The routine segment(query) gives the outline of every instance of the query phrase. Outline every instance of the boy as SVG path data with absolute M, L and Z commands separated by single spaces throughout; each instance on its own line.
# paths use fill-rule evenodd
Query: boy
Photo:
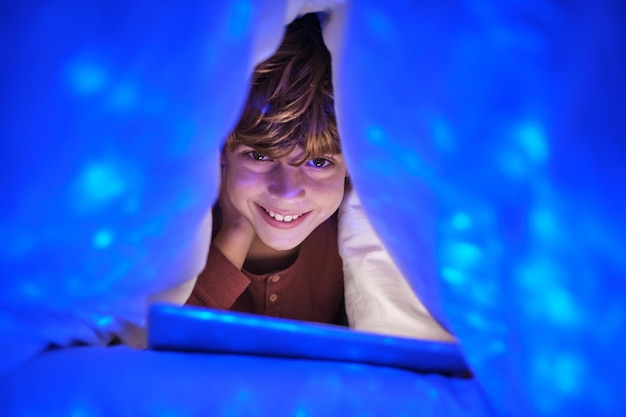
M 298 19 L 288 26 L 283 42 L 276 53 L 269 59 L 256 67 L 252 87 L 240 121 L 228 138 L 222 154 L 222 184 L 219 200 L 214 210 L 215 232 L 205 268 L 200 275 L 187 304 L 323 323 L 337 323 L 343 312 L 343 275 L 337 240 L 337 210 L 343 199 L 346 183 L 346 169 L 341 153 L 334 114 L 330 62 L 330 55 L 324 44 L 317 15 L 309 14 Z

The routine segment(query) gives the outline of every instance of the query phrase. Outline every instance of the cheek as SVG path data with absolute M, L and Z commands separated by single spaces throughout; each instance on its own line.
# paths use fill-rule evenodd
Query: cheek
M 225 190 L 228 196 L 235 205 L 240 196 L 245 195 L 245 188 L 244 184 L 241 179 L 239 175 L 234 175 L 232 171 L 228 171 L 225 184 Z
M 240 210 L 247 206 L 247 200 L 258 194 L 262 184 L 261 177 L 258 173 L 251 173 L 240 170 L 239 172 L 231 170 L 227 174 L 226 187 L 226 191 L 234 206 Z
M 345 182 L 343 177 L 341 180 L 334 181 L 330 184 L 326 184 L 324 188 L 321 192 L 324 197 L 324 202 L 328 210 L 334 212 L 340 205 L 343 199 L 345 191 Z

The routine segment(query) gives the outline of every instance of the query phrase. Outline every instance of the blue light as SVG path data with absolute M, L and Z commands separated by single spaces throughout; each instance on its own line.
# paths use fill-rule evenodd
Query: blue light
M 444 152 L 449 152 L 455 149 L 455 140 L 452 129 L 448 123 L 442 119 L 436 119 L 431 122 L 431 135 L 434 142 L 437 147 Z
M 113 323 L 113 317 L 106 315 L 102 316 L 94 316 L 95 323 L 100 327 L 105 328 Z
M 509 141 L 504 144 L 500 149 L 498 157 L 500 165 L 505 172 L 514 177 L 519 179 L 527 177 L 531 173 L 535 172 L 546 164 L 549 158 L 549 149 L 547 139 L 543 129 L 537 122 L 525 122 L 512 128 L 512 133 Z
M 108 77 L 104 68 L 96 64 L 88 62 L 77 62 L 72 65 L 69 70 L 69 81 L 73 91 L 81 95 L 92 95 L 102 90 L 107 82 Z
M 115 198 L 122 194 L 126 188 L 126 182 L 121 174 L 115 165 L 108 163 L 92 163 L 86 167 L 79 179 L 81 194 L 78 199 L 86 199 L 86 202 L 99 203 Z
M 580 388 L 580 382 L 584 379 L 585 367 L 584 363 L 578 355 L 561 353 L 552 364 L 554 372 L 557 378 L 556 383 L 557 388 L 564 394 L 569 395 L 575 394 Z
M 559 235 L 559 228 L 556 217 L 550 209 L 543 207 L 538 207 L 530 212 L 530 227 L 532 232 L 538 237 L 547 241 L 554 241 Z
M 453 227 L 459 231 L 466 231 L 470 229 L 473 223 L 471 217 L 467 214 L 463 212 L 457 212 L 452 216 L 451 223 L 452 227 Z
M 113 233 L 108 230 L 100 230 L 94 235 L 93 240 L 93 246 L 98 249 L 102 249 L 106 248 L 112 244 L 113 240 Z
M 501 151 L 498 155 L 500 165 L 505 173 L 513 177 L 523 177 L 527 172 L 527 166 L 526 162 L 523 157 L 516 153 L 511 151 Z
M 229 34 L 236 38 L 242 37 L 248 31 L 253 13 L 253 6 L 250 0 L 236 0 L 232 6 L 232 16 L 230 17 L 229 28 Z
M 304 407 L 298 407 L 300 408 L 296 409 L 293 415 L 295 417 L 309 417 L 310 414 L 308 412 Z
M 544 301 L 546 316 L 549 319 L 558 324 L 569 325 L 574 325 L 579 324 L 579 310 L 574 302 L 574 299 L 564 288 L 547 286 L 543 291 L 545 295 Z
M 43 290 L 40 285 L 24 280 L 19 286 L 20 294 L 24 297 L 28 299 L 36 299 L 40 298 L 43 294 Z
M 458 242 L 448 245 L 445 249 L 446 255 L 445 259 L 461 268 L 470 268 L 477 265 L 480 261 L 482 257 L 482 250 L 475 245 L 468 242 Z
M 582 319 L 581 308 L 576 306 L 575 299 L 566 289 L 565 284 L 567 280 L 559 265 L 539 256 L 535 259 L 526 263 L 518 272 L 518 282 L 524 292 L 520 296 L 524 298 L 528 316 L 546 321 L 555 325 L 569 327 L 580 325 Z
M 449 267 L 444 267 L 441 272 L 442 278 L 447 282 L 454 285 L 462 285 L 464 284 L 469 280 L 466 274 L 460 270 L 455 268 Z
M 489 323 L 485 319 L 485 318 L 478 313 L 474 312 L 471 312 L 466 315 L 466 320 L 467 324 L 476 330 L 482 330 L 484 331 L 489 330 Z
M 138 98 L 138 93 L 135 86 L 131 84 L 122 84 L 115 87 L 111 92 L 109 98 L 109 104 L 111 108 L 115 110 L 120 111 L 128 110 L 134 107 L 137 102 Z
M 372 30 L 377 36 L 389 36 L 391 29 L 392 31 L 393 26 L 385 14 L 380 13 L 375 10 L 370 9 L 367 14 L 369 26 Z
M 381 127 L 377 126 L 369 126 L 366 130 L 366 135 L 368 139 L 373 143 L 371 144 L 380 145 L 384 145 L 387 140 L 385 132 Z
M 531 161 L 539 164 L 543 164 L 548 160 L 549 154 L 548 143 L 543 130 L 538 124 L 530 122 L 521 125 L 517 129 L 516 136 L 521 147 Z
M 532 374 L 536 388 L 543 392 L 542 406 L 547 410 L 554 407 L 555 395 L 563 395 L 569 397 L 575 395 L 580 389 L 586 376 L 586 366 L 584 362 L 578 354 L 571 352 L 544 352 L 534 357 L 532 361 Z
M 399 153 L 400 160 L 408 175 L 411 175 L 427 177 L 429 176 L 425 169 L 425 168 L 421 159 L 416 153 L 409 152 L 405 153 Z
M 77 401 L 75 405 L 72 408 L 68 416 L 69 417 L 91 417 L 99 414 L 97 407 L 87 401 L 83 400 L 81 401 Z

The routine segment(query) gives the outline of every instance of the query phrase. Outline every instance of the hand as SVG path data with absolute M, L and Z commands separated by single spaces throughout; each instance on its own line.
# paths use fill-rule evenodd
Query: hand
M 241 269 L 246 259 L 248 252 L 253 241 L 256 236 L 256 232 L 250 223 L 239 211 L 233 204 L 227 192 L 226 181 L 227 183 L 227 169 L 223 168 L 221 182 L 220 193 L 218 202 L 222 218 L 220 228 L 212 242 L 237 268 Z

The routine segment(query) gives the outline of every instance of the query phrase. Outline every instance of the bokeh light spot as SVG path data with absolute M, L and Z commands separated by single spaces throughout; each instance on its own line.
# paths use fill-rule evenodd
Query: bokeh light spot
M 81 177 L 80 183 L 81 185 L 82 197 L 86 197 L 90 200 L 96 202 L 104 201 L 116 197 L 122 193 L 126 186 L 125 182 L 115 166 L 110 164 L 98 163 L 93 163 L 87 167 Z
M 41 286 L 28 280 L 24 280 L 24 281 L 20 283 L 19 288 L 22 295 L 26 298 L 32 298 L 36 299 L 42 297 L 43 293 Z
M 584 365 L 578 356 L 571 355 L 561 355 L 555 362 L 554 367 L 557 385 L 558 389 L 565 394 L 572 394 L 577 393 L 580 382 L 583 377 Z
M 572 395 L 578 392 L 581 382 L 584 377 L 584 371 L 585 365 L 578 355 L 569 352 L 555 353 L 546 352 L 546 353 L 535 355 L 532 366 L 534 376 L 539 385 L 559 394 Z
M 537 236 L 544 239 L 551 240 L 555 238 L 558 234 L 558 228 L 555 216 L 549 209 L 543 208 L 535 208 L 530 214 L 530 226 L 533 233 Z
M 545 163 L 548 158 L 548 146 L 546 138 L 542 128 L 538 124 L 531 122 L 523 124 L 517 128 L 516 137 L 517 135 L 518 142 L 530 160 L 536 163 Z
M 474 245 L 466 242 L 457 242 L 449 245 L 447 249 L 448 259 L 456 265 L 463 267 L 471 267 L 476 265 L 479 261 L 482 255 L 481 249 Z
M 309 417 L 310 414 L 308 412 L 304 407 L 299 407 L 294 413 L 294 417 Z
M 444 267 L 441 272 L 441 275 L 444 280 L 450 284 L 459 285 L 465 284 L 467 281 L 467 277 L 465 273 L 455 268 L 449 267 Z
M 372 143 L 377 145 L 381 145 L 385 143 L 386 141 L 386 136 L 384 130 L 378 126 L 369 126 L 367 129 L 367 137 L 370 141 Z
M 562 324 L 577 324 L 579 316 L 573 298 L 564 289 L 557 287 L 546 291 L 545 295 L 546 301 L 546 310 L 549 316 L 555 323 Z
M 109 100 L 109 104 L 112 109 L 120 111 L 129 109 L 134 106 L 137 100 L 137 92 L 135 86 L 128 84 L 124 84 L 116 87 L 111 93 Z
M 454 213 L 451 219 L 451 223 L 452 227 L 453 227 L 459 231 L 466 231 L 471 228 L 472 224 L 472 220 L 469 215 L 463 212 Z
M 110 326 L 113 322 L 113 318 L 109 315 L 102 315 L 104 316 L 99 316 L 94 318 L 94 320 L 98 327 L 104 328 Z
M 431 122 L 430 131 L 433 141 L 438 148 L 444 152 L 448 152 L 453 150 L 455 143 L 451 128 L 448 123 L 441 119 L 435 119 Z
M 369 26 L 372 30 L 372 32 L 380 36 L 389 34 L 393 26 L 388 17 L 377 11 L 371 10 L 367 15 L 367 22 Z
M 113 234 L 108 230 L 100 230 L 94 235 L 92 244 L 95 248 L 102 249 L 106 248 L 112 244 L 113 240 Z
M 84 62 L 80 62 L 71 66 L 69 73 L 69 82 L 74 92 L 83 95 L 90 95 L 99 92 L 105 85 L 107 81 L 107 73 L 102 67 L 92 63 Z
M 518 179 L 526 177 L 539 167 L 546 163 L 549 157 L 549 149 L 547 140 L 542 126 L 535 122 L 531 121 L 519 124 L 514 127 L 511 132 L 511 137 L 499 151 L 497 157 L 500 165 L 505 173 Z

